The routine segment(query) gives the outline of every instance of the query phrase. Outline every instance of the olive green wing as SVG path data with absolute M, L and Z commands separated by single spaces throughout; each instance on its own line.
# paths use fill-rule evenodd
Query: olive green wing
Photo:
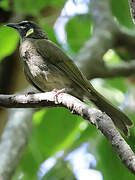
M 74 63 L 58 46 L 49 40 L 45 40 L 45 39 L 43 40 L 37 40 L 35 45 L 38 53 L 47 61 L 52 64 L 56 66 L 59 70 L 63 71 L 66 75 L 67 76 L 81 88 L 86 92 L 84 93 L 89 93 L 89 97 L 90 95 L 91 87 L 93 90 L 93 86 L 92 88 L 91 85 L 85 77 Z
M 55 66 L 60 70 L 64 72 L 66 76 L 67 76 L 82 89 L 83 89 L 86 96 L 100 109 L 104 112 L 105 112 L 110 116 L 117 127 L 127 136 L 129 135 L 128 129 L 127 126 L 131 126 L 132 125 L 132 121 L 128 118 L 126 114 L 125 114 L 111 103 L 94 89 L 93 87 L 85 77 L 80 71 L 71 59 L 57 46 L 52 42 L 48 40 L 37 40 L 36 44 L 35 45 L 36 48 L 38 53 L 47 61 Z

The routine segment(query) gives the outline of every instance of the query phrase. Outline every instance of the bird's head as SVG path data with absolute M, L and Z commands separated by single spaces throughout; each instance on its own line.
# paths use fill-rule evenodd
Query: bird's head
M 48 36 L 47 35 L 38 25 L 33 22 L 29 21 L 21 21 L 23 22 L 15 23 L 10 23 L 5 26 L 8 26 L 17 30 L 19 33 L 22 39 L 28 38 L 41 39 L 48 39 Z

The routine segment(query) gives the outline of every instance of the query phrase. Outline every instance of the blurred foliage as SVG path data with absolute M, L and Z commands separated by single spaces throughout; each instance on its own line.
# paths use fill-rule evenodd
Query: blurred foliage
M 112 10 L 113 15 L 115 16 L 120 24 L 123 25 L 128 28 L 132 28 L 130 29 L 134 28 L 134 25 L 131 19 L 129 8 L 128 0 L 119 0 L 119 2 L 115 0 L 110 0 L 110 2 Z
M 90 144 L 88 151 L 96 156 L 97 164 L 96 169 L 100 170 L 103 175 L 104 180 L 113 180 L 118 179 L 125 180 L 127 179 L 132 180 L 134 177 L 123 165 L 118 158 L 110 145 L 96 128 L 91 125 L 86 121 L 75 115 L 72 115 L 66 108 L 53 108 L 51 109 L 44 109 L 36 113 L 35 113 L 33 121 L 33 129 L 26 149 L 13 180 L 21 179 L 24 180 L 30 180 L 28 179 L 36 180 L 41 164 L 50 157 L 56 157 L 56 153 L 63 151 L 65 152 L 63 156 L 57 159 L 56 165 L 45 175 L 43 179 L 58 180 L 75 179 L 73 172 L 73 167 L 69 163 L 64 161 L 64 158 L 71 152 L 82 145 L 85 141 Z M 45 24 L 53 19 L 58 20 L 51 10 L 55 7 L 61 11 L 65 4 L 66 0 L 13 0 L 13 3 L 9 0 L 2 0 L 0 3 L 0 8 L 6 11 L 12 10 L 16 16 L 22 15 L 27 18 L 31 18 L 38 22 L 41 26 L 48 34 L 49 38 L 56 43 L 59 44 L 53 28 L 53 24 Z M 84 14 L 78 14 L 69 18 L 65 28 L 65 32 L 67 36 L 67 45 L 72 52 L 77 53 L 86 41 L 88 39 L 92 36 L 92 31 L 93 25 L 89 13 Z M 104 94 L 118 106 L 120 102 L 117 97 L 121 94 L 123 98 L 128 90 L 127 83 L 124 78 L 116 78 L 114 79 L 110 79 L 95 81 L 100 87 L 100 92 Z M 0 58 L 1 60 L 13 53 L 17 46 L 18 42 L 18 35 L 14 30 L 1 26 L 0 27 Z M 113 14 L 120 24 L 130 29 L 134 28 L 130 17 L 128 4 L 128 0 L 122 0 L 118 1 L 110 0 Z M 121 58 L 113 50 L 109 50 L 104 57 L 104 60 L 109 64 L 118 64 L 121 62 Z M 134 140 L 135 134 L 133 130 L 131 132 L 132 136 L 127 140 L 135 151 Z M 46 12 L 49 6 L 50 13 Z M 131 115 L 133 120 L 135 120 L 135 116 Z
M 67 42 L 69 46 L 72 50 L 73 51 L 76 53 L 77 53 L 86 40 L 91 36 L 91 26 L 90 15 L 88 14 L 84 14 L 86 15 L 77 15 L 71 18 L 66 25 L 67 38 Z
M 121 60 L 121 58 L 119 56 L 114 50 L 111 49 L 107 51 L 103 57 L 103 60 L 107 62 L 107 64 L 113 65 L 120 64 Z
M 105 87 L 108 88 L 112 88 L 110 87 L 115 88 L 116 88 L 122 92 L 125 93 L 128 91 L 128 87 L 126 86 L 125 79 L 123 78 L 112 78 L 114 79 L 109 80 L 111 79 L 107 79 L 105 82 Z
M 49 38 L 51 40 L 57 44 L 60 45 L 59 42 L 58 42 L 56 37 L 55 34 L 54 29 L 53 31 L 52 26 L 47 26 L 46 24 L 42 23 L 41 22 L 41 27 L 46 31 Z
M 38 15 L 42 9 L 46 7 L 47 6 L 55 6 L 59 8 L 59 7 L 63 7 L 63 6 L 65 2 L 66 1 L 60 0 L 36 0 L 38 1 L 32 0 L 14 0 L 15 8 L 17 13 L 27 13 L 29 15 Z
M 47 176 L 44 176 L 42 180 L 51 180 L 55 179 L 53 180 L 57 179 L 59 180 L 59 179 L 63 180 L 61 179 L 66 180 L 76 180 L 76 179 L 72 171 L 72 168 L 70 168 L 70 164 L 65 161 L 61 161 L 59 160 L 57 164 L 45 175 Z
M 8 28 L 7 28 L 3 26 L 1 26 L 0 29 L 0 60 L 2 60 L 5 56 L 9 56 L 16 48 L 18 41 L 18 36 L 16 32 L 15 31 L 15 30 Z
M 9 9 L 9 1 L 7 0 L 1 0 L 0 3 L 0 7 L 3 8 L 3 9 L 8 11 Z
M 62 149 L 64 150 L 68 148 L 75 140 L 75 135 L 81 131 L 79 126 L 82 121 L 80 117 L 76 116 L 72 116 L 67 109 L 63 108 L 50 108 L 52 109 L 48 109 L 42 110 L 36 113 L 34 117 L 33 126 L 34 126 L 32 132 L 28 146 L 25 152 L 25 154 L 21 162 L 20 167 L 21 171 L 25 172 L 24 177 L 24 179 L 28 179 L 32 176 L 32 179 L 36 179 L 37 174 L 37 170 L 40 166 L 40 165 L 43 161 L 51 156 L 56 155 L 54 154 Z M 69 122 L 70 119 L 70 124 Z
M 127 170 L 125 166 L 124 166 L 116 155 L 116 153 L 115 153 L 110 145 L 104 137 L 97 137 L 94 141 L 91 146 L 93 147 L 94 145 L 95 144 L 94 152 L 93 152 L 97 158 L 97 168 L 101 171 L 103 175 L 103 179 L 106 180 L 113 180 L 118 179 L 125 180 L 129 179 L 130 180 L 134 180 L 134 176 L 131 172 Z M 97 142 L 99 143 L 95 143 L 96 142 Z

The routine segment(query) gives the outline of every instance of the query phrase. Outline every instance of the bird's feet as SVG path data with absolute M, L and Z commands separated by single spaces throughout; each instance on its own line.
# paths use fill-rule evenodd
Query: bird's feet
M 26 96 L 31 95 L 36 93 L 32 91 L 28 92 L 24 95 Z
M 57 89 L 53 89 L 52 91 L 56 93 L 54 97 L 58 103 L 58 95 L 62 93 L 66 93 L 68 90 L 68 88 L 64 88 L 59 90 Z

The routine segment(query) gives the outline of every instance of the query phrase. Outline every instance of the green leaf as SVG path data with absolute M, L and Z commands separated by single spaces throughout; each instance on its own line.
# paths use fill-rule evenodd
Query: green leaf
M 13 53 L 13 52 L 16 48 L 18 41 L 19 38 L 18 37 L 17 33 L 13 29 L 2 26 L 0 28 L 0 60 L 7 56 L 8 56 Z
M 94 139 L 99 133 L 101 135 L 98 131 L 96 127 L 91 125 L 89 122 L 87 128 L 83 130 L 80 134 L 80 135 L 73 143 L 69 148 L 68 151 L 70 152 L 81 146 L 84 142 L 87 142 L 91 140 L 92 139 Z
M 123 78 L 117 77 L 119 78 L 107 79 L 104 81 L 104 85 L 106 88 L 110 87 L 108 88 L 113 88 L 111 87 L 118 89 L 124 93 L 126 93 L 128 91 L 128 87 L 126 82 L 124 78 Z
M 48 0 L 35 0 L 37 1 L 33 0 L 16 0 L 14 1 L 16 12 L 19 13 L 25 13 L 33 15 L 37 15 L 41 10 L 47 6 L 50 6 L 63 7 L 65 3 L 65 0 L 50 0 L 52 1 Z
M 57 44 L 59 44 L 56 38 L 56 37 L 53 27 L 45 24 L 41 24 L 41 26 L 48 35 L 49 39 Z
M 70 19 L 66 25 L 67 39 L 67 43 L 68 41 L 69 47 L 73 50 L 71 51 L 78 52 L 81 47 L 88 38 L 90 38 L 91 32 L 91 23 L 90 16 L 87 14 L 83 15 L 78 15 Z
M 80 131 L 80 130 L 79 126 L 82 121 L 82 120 L 79 116 L 73 115 L 67 109 L 63 108 L 50 108 L 52 109 L 48 109 L 42 110 L 36 113 L 34 117 L 33 125 L 34 125 L 27 149 L 26 150 L 23 159 L 22 158 L 18 171 L 17 175 L 21 172 L 23 172 L 26 179 L 33 179 L 37 176 L 36 175 L 41 163 L 46 159 L 51 156 L 54 156 L 57 151 L 66 149 L 73 143 L 76 137 L 76 136 Z
M 0 7 L 7 11 L 9 10 L 9 1 L 7 0 L 1 0 L 0 3 Z
M 121 59 L 117 53 L 115 53 L 117 52 L 111 49 L 110 49 L 104 54 L 103 58 L 105 62 L 106 61 L 108 65 L 116 65 L 121 63 Z
M 97 167 L 96 169 L 100 170 L 103 175 L 103 179 L 106 180 L 117 180 L 115 179 L 125 180 L 129 179 L 130 180 L 134 180 L 134 176 L 123 164 L 117 155 L 114 151 L 112 147 L 102 135 L 102 137 L 97 136 L 97 137 L 93 142 L 91 145 L 92 148 L 97 160 Z
M 106 79 L 106 80 L 100 79 L 100 78 L 92 80 L 92 83 L 96 90 L 102 94 L 105 97 L 114 104 L 117 105 L 123 104 L 125 99 L 125 94 L 124 93 L 123 94 L 121 90 L 123 88 L 123 92 L 125 92 L 125 90 L 124 87 L 118 87 L 118 89 L 115 87 L 120 86 L 117 84 L 117 78 L 115 83 L 115 79 Z M 121 81 L 122 86 L 124 86 Z M 115 84 L 117 85 L 115 86 Z M 126 86 L 125 88 L 127 88 Z M 119 88 L 121 89 L 119 90 Z M 114 81 L 114 83 L 113 82 Z
M 118 0 L 120 1 L 115 0 L 111 0 L 110 2 L 112 10 L 113 15 L 116 17 L 120 24 L 132 29 L 133 27 L 134 29 L 134 25 L 131 18 L 129 8 L 128 0 Z
M 58 150 L 67 148 L 70 143 L 74 141 L 74 139 L 73 137 L 79 129 L 79 125 L 81 121 L 79 116 L 73 116 L 67 109 L 63 108 L 52 108 L 37 113 L 34 119 L 34 121 L 37 121 L 38 118 L 40 118 L 40 124 L 33 129 L 32 139 L 34 138 L 35 143 L 43 154 L 45 154 L 45 157 L 48 157 L 54 155 Z M 42 117 L 41 115 L 40 113 L 42 113 Z

